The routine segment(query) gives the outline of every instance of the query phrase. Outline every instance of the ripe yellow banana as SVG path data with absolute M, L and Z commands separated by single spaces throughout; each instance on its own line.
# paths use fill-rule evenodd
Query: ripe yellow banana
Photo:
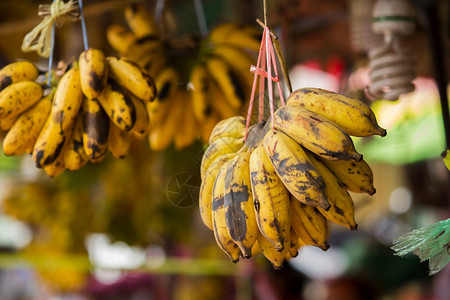
M 133 96 L 134 95 L 129 95 L 134 107 L 135 107 L 136 116 L 136 120 L 134 125 L 131 130 L 137 137 L 142 138 L 146 135 L 148 134 L 150 127 L 149 129 L 150 120 L 146 105 L 146 104 L 139 99 Z
M 163 50 L 163 48 L 160 40 L 156 39 L 153 37 L 147 37 L 147 38 L 136 40 L 136 42 L 128 46 L 126 51 L 123 56 L 124 56 L 136 63 L 145 70 L 152 64 L 155 62 L 159 55 Z
M 80 76 L 81 88 L 85 96 L 89 99 L 93 99 L 98 97 L 102 91 L 106 83 L 107 76 L 108 72 L 106 58 L 104 53 L 100 50 L 92 48 L 90 48 L 87 50 L 82 52 L 79 58 L 79 68 Z
M 318 209 L 328 220 L 337 224 L 345 226 L 351 230 L 357 230 L 357 225 L 354 218 L 354 204 L 352 199 L 347 191 L 338 180 L 325 165 L 316 159 L 313 155 L 309 154 L 309 157 L 314 166 L 321 175 L 325 181 L 326 186 L 325 189 L 325 193 L 331 206 L 327 212 L 320 208 Z
M 26 153 L 31 153 L 37 138 L 45 123 L 50 113 L 51 107 L 52 105 L 53 91 L 42 99 L 33 106 L 23 113 L 22 113 L 6 135 L 3 141 L 3 150 L 6 155 L 20 155 Z
M 236 156 L 236 153 L 230 153 L 221 156 L 213 162 L 206 172 L 205 176 L 201 183 L 199 197 L 199 203 L 200 215 L 204 224 L 210 229 L 213 230 L 212 215 L 212 198 L 214 183 L 220 168 L 229 160 Z
M 34 105 L 42 96 L 43 92 L 41 86 L 37 83 L 33 81 L 19 81 L 8 86 L 0 92 L 0 119 L 13 118 L 26 110 L 30 107 Z
M 43 169 L 48 176 L 52 178 L 53 178 L 61 174 L 65 169 L 65 153 L 70 145 L 71 139 L 71 133 L 72 129 L 68 129 L 68 135 L 60 152 L 60 153 L 53 162 L 47 165 L 43 166 Z
M 211 81 L 211 76 L 208 71 L 204 64 L 198 63 L 192 69 L 190 76 L 190 80 L 189 85 L 192 97 L 193 112 L 196 118 L 199 122 L 203 122 L 212 112 L 212 108 L 209 100 L 215 101 L 215 99 L 209 98 L 209 92 Z
M 200 133 L 201 139 L 204 143 L 208 143 L 211 134 L 215 126 L 220 120 L 219 116 L 214 112 L 213 112 L 210 117 L 209 117 L 201 124 L 200 125 Z M 1 119 L 0 121 L 0 127 L 1 125 Z
M 327 241 L 328 237 L 328 226 L 327 219 L 314 207 L 303 204 L 292 196 L 291 197 L 292 226 L 298 238 L 302 240 L 307 245 L 317 246 L 318 247 L 325 251 L 330 247 Z
M 288 252 L 289 246 L 288 241 L 285 242 L 288 243 L 284 246 L 284 250 L 280 252 L 276 250 L 272 243 L 268 240 L 260 233 L 257 238 L 257 242 L 263 254 L 271 263 L 274 269 L 278 270 L 282 268 L 283 267 L 286 256 L 289 251 Z
M 327 210 L 330 206 L 324 193 L 325 183 L 320 173 L 315 169 L 306 153 L 298 143 L 282 132 L 277 130 L 271 129 L 265 136 L 263 142 L 265 151 L 278 175 L 291 194 L 295 196 L 298 200 L 307 205 L 318 206 Z
M 114 157 L 119 158 L 124 158 L 129 151 L 131 144 L 131 139 L 129 133 L 126 131 L 122 130 L 118 127 L 111 121 L 109 128 L 108 145 L 108 149 Z
M 247 99 L 245 92 L 245 87 L 240 80 L 232 68 L 224 60 L 217 56 L 211 56 L 207 61 L 207 67 L 209 72 L 217 83 L 224 94 L 226 99 L 229 103 L 234 109 L 240 109 L 245 103 Z
M 261 37 L 262 31 L 258 31 L 257 29 L 252 29 L 252 27 L 245 25 L 229 23 L 225 23 L 218 26 L 213 29 L 210 34 L 209 38 L 213 43 L 220 44 L 230 44 L 234 45 L 238 47 L 247 48 L 254 51 L 259 51 L 260 47 Z
M 257 64 L 256 57 L 250 56 L 246 51 L 241 48 L 237 47 L 233 45 L 222 45 L 214 48 L 213 53 L 223 58 L 242 78 L 247 85 L 251 88 L 254 78 L 254 74 L 250 71 L 250 67 Z
M 152 51 L 151 53 L 147 53 L 148 57 L 144 57 L 142 60 L 144 64 L 143 65 L 144 69 L 154 78 L 158 77 L 157 76 L 166 65 L 167 63 L 167 58 L 164 54 L 163 50 L 160 48 L 158 49 L 154 49 L 158 51 Z
M 239 153 L 229 161 L 224 183 L 225 187 L 224 203 L 225 209 L 225 219 L 228 231 L 233 241 L 238 245 L 242 252 L 245 259 L 251 257 L 251 250 L 257 239 L 259 231 L 254 210 L 249 163 L 251 152 L 244 151 Z
M 213 230 L 216 241 L 219 246 L 229 257 L 232 262 L 238 262 L 241 255 L 241 251 L 237 244 L 232 240 L 228 231 L 226 222 L 224 201 L 225 189 L 225 185 L 224 185 L 226 173 L 227 173 L 228 165 L 232 161 L 228 161 L 220 168 L 214 183 L 213 189 L 212 200 L 212 212 Z
M 109 81 L 102 92 L 97 99 L 113 123 L 121 129 L 121 130 L 130 131 L 133 127 L 136 121 L 136 111 L 132 101 L 128 95 L 122 92 L 120 88 L 115 82 Z
M 216 124 L 209 138 L 209 143 L 211 144 L 218 139 L 224 137 L 239 139 L 244 137 L 245 133 L 245 123 L 246 121 L 244 117 L 240 116 L 235 116 L 220 121 Z
M 289 260 L 290 259 L 298 256 L 298 249 L 303 245 L 299 243 L 299 239 L 293 228 L 291 226 L 290 231 L 288 248 L 288 252 L 286 254 L 285 260 Z
M 348 160 L 361 161 L 363 156 L 355 150 L 353 142 L 349 135 L 341 129 L 326 119 L 299 106 L 284 106 L 277 109 L 274 115 L 274 126 L 288 135 L 298 143 L 312 152 L 324 158 L 332 160 Z
M 111 56 L 107 57 L 108 67 L 108 72 L 109 76 L 117 82 L 121 86 L 140 99 L 145 102 L 153 101 L 156 95 L 156 89 L 155 84 L 153 80 L 146 71 L 145 71 L 135 63 L 125 58 L 118 58 Z
M 61 127 L 61 131 L 65 131 L 70 128 L 71 128 L 82 104 L 84 96 L 81 89 L 80 74 L 79 68 L 73 67 L 64 74 L 59 82 L 55 92 L 51 114 L 52 122 L 59 125 Z
M 108 41 L 112 48 L 117 51 L 120 55 L 124 55 L 129 47 L 136 42 L 136 38 L 134 34 L 126 28 L 124 26 L 116 24 L 112 24 L 107 28 L 106 35 Z
M 238 152 L 244 145 L 244 138 L 237 139 L 228 137 L 223 137 L 216 140 L 208 147 L 203 155 L 201 163 L 201 178 L 203 178 L 206 171 L 213 162 L 219 157 L 225 154 Z
M 341 94 L 317 88 L 303 88 L 295 91 L 290 95 L 287 101 L 288 105 L 303 107 L 329 120 L 337 125 L 344 130 L 347 134 L 355 136 L 366 136 L 375 135 L 386 136 L 386 130 L 380 127 L 373 112 L 370 107 L 361 101 Z
M 211 80 L 210 85 L 209 94 L 208 92 L 209 101 L 213 111 L 217 113 L 221 119 L 226 119 L 237 115 L 241 115 L 240 109 L 233 108 L 220 88 L 215 80 Z
M 5 131 L 9 130 L 15 123 L 20 116 L 20 114 L 18 115 L 13 115 L 12 117 L 2 118 L 0 120 L 0 130 Z
M 333 161 L 324 159 L 320 159 L 327 167 L 336 177 L 343 186 L 348 190 L 357 193 L 367 193 L 372 196 L 376 191 L 373 185 L 373 173 L 370 167 L 364 159 L 359 162 L 351 161 Z
M 182 116 L 180 120 L 181 121 L 178 130 L 176 130 L 174 137 L 174 144 L 175 148 L 179 150 L 185 148 L 189 146 L 196 140 L 198 131 L 198 124 L 195 118 L 192 105 L 192 100 L 190 95 L 187 90 L 183 90 L 182 95 L 184 99 L 181 103 L 184 107 Z
M 170 98 L 174 97 L 174 94 L 182 87 L 179 87 L 179 75 L 177 71 L 174 67 L 168 66 L 163 69 L 157 76 L 155 79 L 155 83 L 157 91 L 157 101 L 150 105 L 157 105 L 161 102 L 165 101 Z
M 36 164 L 36 167 L 41 168 L 53 164 L 57 159 L 63 153 L 63 149 L 68 139 L 70 139 L 71 133 L 72 128 L 70 127 L 64 130 L 61 129 L 61 125 L 57 123 L 53 122 L 53 119 L 51 115 L 49 115 L 36 141 L 33 151 L 33 158 Z
M 67 169 L 71 171 L 75 171 L 80 169 L 85 166 L 89 159 L 83 148 L 83 113 L 79 113 L 75 121 L 71 138 L 67 147 L 64 153 L 64 164 Z
M 258 146 L 251 154 L 249 166 L 250 170 L 252 186 L 253 199 L 257 223 L 260 231 L 274 246 L 277 251 L 284 251 L 284 245 L 290 234 L 291 220 L 291 211 L 289 193 L 278 176 L 269 159 L 266 154 L 263 146 Z
M 130 27 L 134 34 L 138 39 L 149 36 L 154 36 L 158 34 L 157 26 L 154 21 L 153 17 L 150 13 L 146 8 L 146 7 L 140 4 L 133 3 L 125 7 L 125 11 L 124 13 L 126 21 L 129 27 Z
M 35 81 L 39 74 L 38 68 L 32 63 L 28 61 L 19 61 L 7 65 L 0 70 L 0 91 L 14 83 L 22 81 Z
M 107 114 L 96 99 L 86 99 L 83 103 L 83 135 L 82 133 L 83 147 L 85 152 L 91 162 L 98 162 L 102 160 L 106 153 L 110 121 Z

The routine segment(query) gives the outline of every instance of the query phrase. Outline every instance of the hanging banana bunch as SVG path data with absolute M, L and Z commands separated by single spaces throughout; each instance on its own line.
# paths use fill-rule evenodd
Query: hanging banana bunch
M 261 75 L 260 88 L 259 122 L 250 126 L 250 119 L 254 98 L 254 91 L 250 99 L 248 117 L 236 116 L 220 121 L 214 128 L 210 136 L 209 145 L 202 158 L 200 171 L 202 180 L 199 195 L 199 208 L 203 223 L 213 231 L 217 244 L 233 262 L 239 261 L 240 257 L 248 258 L 261 252 L 272 264 L 275 269 L 281 268 L 285 260 L 296 256 L 300 247 L 311 244 L 325 251 L 331 246 L 327 242 L 330 232 L 329 222 L 344 226 L 351 230 L 357 230 L 354 214 L 354 204 L 349 192 L 375 194 L 372 170 L 355 148 L 351 136 L 364 137 L 374 135 L 386 136 L 386 130 L 379 126 L 372 110 L 362 102 L 344 95 L 317 88 L 302 88 L 291 93 L 285 104 L 279 83 L 269 30 L 265 25 L 257 66 L 251 66 L 255 76 L 253 91 L 257 82 L 256 75 Z M 267 77 L 270 109 L 270 117 L 267 122 L 263 120 L 264 102 L 264 81 Z M 278 84 L 281 107 L 274 111 L 273 82 Z
M 187 147 L 200 137 L 206 143 L 214 125 L 219 121 L 235 115 L 241 115 L 250 93 L 253 76 L 249 71 L 251 65 L 255 64 L 261 32 L 253 27 L 227 23 L 217 27 L 203 40 L 188 38 L 169 39 L 164 37 L 149 11 L 143 5 L 133 4 L 126 7 L 124 13 L 128 28 L 118 25 L 111 25 L 107 31 L 107 38 L 111 46 L 118 52 L 119 56 L 134 60 L 154 78 L 157 91 L 156 101 L 146 105 L 150 116 L 149 143 L 153 150 L 162 150 L 173 144 L 178 150 Z

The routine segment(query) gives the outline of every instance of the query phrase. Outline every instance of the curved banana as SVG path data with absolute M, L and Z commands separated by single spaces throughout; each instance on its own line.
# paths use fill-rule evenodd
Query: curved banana
M 190 95 L 187 90 L 183 90 L 182 95 L 184 99 L 181 103 L 184 107 L 180 125 L 174 136 L 174 144 L 175 148 L 179 150 L 191 145 L 197 138 L 198 126 L 197 120 L 195 118 L 192 105 L 192 100 Z
M 225 191 L 225 185 L 224 185 L 226 173 L 227 173 L 228 165 L 232 161 L 228 161 L 220 168 L 214 183 L 213 189 L 212 200 L 212 212 L 213 230 L 216 241 L 219 246 L 229 257 L 232 262 L 238 262 L 241 255 L 241 251 L 237 244 L 232 240 L 228 232 L 227 227 L 225 213 L 224 199 Z
M 211 56 L 207 61 L 207 69 L 219 86 L 221 90 L 224 94 L 227 100 L 231 106 L 235 109 L 239 109 L 245 104 L 247 99 L 245 93 L 245 89 L 242 83 L 232 68 L 224 60 L 217 56 Z
M 293 228 L 291 226 L 290 230 L 289 241 L 289 246 L 288 251 L 286 255 L 286 260 L 291 259 L 289 258 L 294 258 L 298 256 L 298 250 L 304 245 L 300 243 L 299 244 L 299 239 Z
M 66 169 L 65 162 L 65 153 L 70 145 L 71 139 L 72 130 L 70 129 L 69 128 L 68 133 L 63 146 L 60 152 L 60 153 L 53 162 L 44 166 L 43 165 L 43 169 L 48 176 L 52 178 L 53 178 L 59 175 Z
M 324 117 L 344 130 L 347 134 L 355 136 L 365 136 L 376 135 L 385 136 L 387 131 L 379 126 L 374 113 L 369 106 L 359 100 L 337 93 L 318 88 L 308 88 L 297 89 L 288 97 L 287 104 L 289 105 L 302 107 Z
M 367 193 L 372 196 L 376 191 L 373 185 L 373 173 L 370 167 L 364 159 L 359 162 L 351 161 L 334 161 L 323 159 L 319 160 L 326 165 L 328 169 L 332 172 L 343 186 L 348 190 L 357 193 Z
M 250 67 L 257 64 L 256 57 L 250 56 L 246 51 L 239 47 L 232 45 L 219 45 L 213 49 L 213 53 L 223 58 L 242 78 L 245 83 L 251 88 L 254 78 L 254 74 L 250 71 Z
M 114 50 L 116 50 L 120 55 L 124 55 L 129 47 L 136 42 L 136 38 L 134 34 L 125 27 L 121 25 L 116 24 L 112 24 L 107 28 L 106 35 L 108 42 Z
M 193 112 L 196 118 L 199 122 L 203 122 L 212 113 L 212 109 L 209 96 L 209 92 L 211 81 L 211 76 L 208 71 L 204 64 L 198 63 L 191 70 L 189 86 L 192 97 Z M 213 99 L 214 102 L 217 99 Z
M 26 110 L 30 107 L 34 105 L 42 97 L 43 91 L 40 85 L 33 81 L 19 81 L 8 86 L 0 92 L 0 119 L 13 118 Z
M 225 219 L 228 231 L 233 241 L 238 245 L 242 252 L 245 259 L 251 257 L 251 250 L 257 239 L 259 231 L 256 221 L 251 184 L 250 170 L 249 169 L 250 152 L 245 151 L 239 153 L 229 161 L 224 183 L 225 187 L 224 203 L 225 211 Z
M 224 23 L 214 28 L 210 33 L 209 38 L 213 43 L 219 44 L 231 44 L 235 45 L 239 47 L 247 48 L 254 51 L 259 51 L 260 47 L 262 31 L 252 28 L 251 26 L 232 23 Z
M 234 116 L 241 115 L 240 110 L 241 109 L 233 108 L 227 99 L 225 94 L 222 91 L 218 85 L 214 80 L 210 80 L 210 86 L 208 96 L 210 100 L 209 101 L 213 111 L 216 112 L 221 119 L 227 119 Z
M 28 61 L 17 61 L 19 62 L 14 62 L 7 65 L 0 70 L 0 91 L 14 83 L 22 81 L 35 81 L 39 75 L 39 71 L 37 67 L 32 63 Z
M 220 120 L 219 116 L 214 112 L 213 112 L 210 117 L 209 117 L 200 124 L 200 133 L 201 139 L 204 143 L 208 143 L 210 137 L 213 130 L 215 126 Z M 0 127 L 1 125 L 1 119 L 0 121 Z
M 263 146 L 258 146 L 251 154 L 249 166 L 251 176 L 253 200 L 257 223 L 260 231 L 274 246 L 277 251 L 283 251 L 285 242 L 289 238 L 291 223 L 291 211 L 289 193 L 278 176 L 269 159 L 266 154 Z
M 354 204 L 352 199 L 347 191 L 338 180 L 325 165 L 316 159 L 313 155 L 309 154 L 309 157 L 314 166 L 324 179 L 326 185 L 325 189 L 325 193 L 331 206 L 329 210 L 325 211 L 318 206 L 318 210 L 329 220 L 337 224 L 342 225 L 352 230 L 357 230 L 357 225 L 354 218 Z
M 136 121 L 136 111 L 133 102 L 127 94 L 123 93 L 119 86 L 115 82 L 109 81 L 97 99 L 113 123 L 122 130 L 129 131 L 132 129 Z
M 64 152 L 64 163 L 65 167 L 70 171 L 75 171 L 80 169 L 85 166 L 89 159 L 83 148 L 83 115 L 81 112 L 77 117 L 74 125 L 72 135 L 67 148 Z
M 201 183 L 199 195 L 199 209 L 201 218 L 203 222 L 209 229 L 213 230 L 212 213 L 212 199 L 213 189 L 214 183 L 220 168 L 229 160 L 236 156 L 236 153 L 228 153 L 220 157 L 213 162 L 206 172 L 204 177 Z
M 152 15 L 150 13 L 146 8 L 146 7 L 141 4 L 133 3 L 134 4 L 127 5 L 124 12 L 125 18 L 128 25 L 131 29 L 137 38 L 143 38 L 149 36 L 153 36 L 157 35 L 158 31 Z
M 174 67 L 168 66 L 163 69 L 155 78 L 155 84 L 157 91 L 157 101 L 149 105 L 158 105 L 158 103 L 162 102 L 170 98 L 174 97 L 174 94 L 180 89 L 179 84 L 179 75 L 177 71 Z
M 83 132 L 82 136 L 83 144 L 83 149 L 91 162 L 98 162 L 102 160 L 106 153 L 110 121 L 108 116 L 105 111 L 96 99 L 85 99 L 83 106 Z
M 0 120 L 0 130 L 5 131 L 9 130 L 15 123 L 20 116 L 21 114 L 17 115 L 13 115 L 12 117 L 2 118 Z
M 201 178 L 203 179 L 206 171 L 213 162 L 219 157 L 225 154 L 238 152 L 244 145 L 244 138 L 237 139 L 228 137 L 223 137 L 216 140 L 208 147 L 203 155 L 200 168 L 201 174 Z
M 283 250 L 281 252 L 277 251 L 272 243 L 268 240 L 260 233 L 257 238 L 257 242 L 260 248 L 262 253 L 271 263 L 274 269 L 278 270 L 282 268 L 289 248 L 289 244 L 285 245 Z
M 85 96 L 89 99 L 93 99 L 98 97 L 102 91 L 106 83 L 107 75 L 107 64 L 105 54 L 101 50 L 90 48 L 81 53 L 79 59 L 79 68 L 80 76 L 81 88 Z
M 22 113 L 6 135 L 3 141 L 3 150 L 6 155 L 20 155 L 26 153 L 31 153 L 37 138 L 45 123 L 50 113 L 54 93 L 53 91 L 42 99 L 33 106 L 23 113 Z
M 209 144 L 213 143 L 218 139 L 225 137 L 239 139 L 244 137 L 245 133 L 245 125 L 246 121 L 244 117 L 240 116 L 235 116 L 220 121 L 216 124 L 209 138 Z
M 275 128 L 282 131 L 304 147 L 321 157 L 332 160 L 348 160 L 361 161 L 363 156 L 355 150 L 353 142 L 349 135 L 341 129 L 326 119 L 299 106 L 282 106 L 275 112 L 273 121 Z
M 292 196 L 291 199 L 292 223 L 292 227 L 298 238 L 302 240 L 307 245 L 317 246 L 318 247 L 325 251 L 330 247 L 327 241 L 328 237 L 328 226 L 327 219 L 314 207 L 303 204 Z
M 122 130 L 118 127 L 111 121 L 110 122 L 108 139 L 107 146 L 108 144 L 108 149 L 114 157 L 119 158 L 124 158 L 129 151 L 131 144 L 131 139 L 130 134 L 126 131 Z
M 282 132 L 277 130 L 271 129 L 265 136 L 263 142 L 265 151 L 278 175 L 286 187 L 292 195 L 304 204 L 321 207 L 327 210 L 330 206 L 324 193 L 325 183 L 320 173 L 315 169 L 306 153 L 298 143 Z
M 110 56 L 107 57 L 108 67 L 108 72 L 109 76 L 117 82 L 121 86 L 140 99 L 145 102 L 153 101 L 156 95 L 156 89 L 155 84 L 153 80 L 143 69 L 133 62 L 125 58 L 118 58 Z
M 70 128 L 71 128 L 82 104 L 84 96 L 81 89 L 80 74 L 79 68 L 73 67 L 62 76 L 55 91 L 51 113 L 52 122 L 59 125 L 61 127 L 61 131 L 65 131 Z
M 146 105 L 146 104 L 139 99 L 133 96 L 134 95 L 129 95 L 135 109 L 136 115 L 136 120 L 131 130 L 137 137 L 142 138 L 146 135 L 148 134 L 150 127 L 149 129 L 150 120 Z

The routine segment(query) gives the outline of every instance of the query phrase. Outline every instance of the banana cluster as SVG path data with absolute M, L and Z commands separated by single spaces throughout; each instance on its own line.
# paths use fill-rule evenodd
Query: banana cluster
M 324 250 L 328 250 L 329 222 L 345 226 L 352 231 L 357 229 L 354 214 L 354 204 L 349 192 L 375 194 L 372 170 L 355 149 L 350 136 L 386 135 L 386 130 L 378 126 L 375 116 L 371 109 L 361 101 L 322 89 L 304 88 L 291 93 L 286 105 L 277 109 L 272 120 L 264 124 L 256 124 L 250 127 L 245 141 L 245 121 L 243 117 L 233 117 L 219 122 L 213 130 L 201 163 L 201 185 L 199 197 L 200 215 L 205 225 L 213 231 L 217 243 L 234 263 L 241 257 L 248 258 L 260 252 L 270 261 L 275 269 L 281 268 L 285 260 L 297 255 L 299 248 L 304 245 L 314 245 Z
M 132 136 L 141 137 L 147 135 L 150 122 L 146 104 L 154 100 L 156 93 L 155 85 L 151 77 L 136 64 L 124 58 L 107 57 L 98 49 L 91 48 L 81 53 L 79 60 L 74 62 L 55 84 L 47 90 L 44 97 L 43 84 L 36 82 L 39 72 L 35 65 L 27 61 L 13 63 L 3 68 L 0 72 L 1 83 L 0 102 L 0 129 L 8 131 L 3 141 L 3 150 L 6 155 L 20 155 L 26 153 L 32 154 L 37 167 L 43 168 L 49 176 L 55 177 L 66 169 L 73 171 L 82 168 L 88 161 L 99 162 L 104 158 L 108 150 L 116 157 L 122 157 L 127 154 Z
M 253 27 L 227 23 L 216 27 L 205 39 L 183 38 L 163 38 L 164 34 L 155 23 L 152 15 L 142 5 L 133 4 L 126 7 L 124 13 L 126 22 L 129 28 L 119 25 L 111 25 L 107 31 L 107 38 L 111 46 L 122 56 L 134 60 L 154 78 L 158 93 L 156 100 L 148 105 L 151 122 L 149 137 L 150 146 L 154 150 L 163 150 L 173 143 L 178 150 L 191 145 L 199 136 L 206 142 L 213 128 L 218 121 L 240 114 L 249 97 L 254 76 L 250 71 L 250 66 L 256 63 L 256 54 L 260 46 L 261 31 Z

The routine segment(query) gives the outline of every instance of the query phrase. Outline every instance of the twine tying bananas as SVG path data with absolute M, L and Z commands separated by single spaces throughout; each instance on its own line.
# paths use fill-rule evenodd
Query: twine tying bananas
M 51 51 L 51 29 L 54 24 L 59 27 L 67 20 L 71 21 L 75 21 L 78 19 L 79 13 L 78 1 L 70 0 L 66 3 L 61 0 L 56 0 L 50 5 L 39 5 L 38 16 L 44 17 L 43 21 L 25 36 L 21 48 L 22 52 L 27 52 L 36 51 L 40 57 L 48 58 Z

